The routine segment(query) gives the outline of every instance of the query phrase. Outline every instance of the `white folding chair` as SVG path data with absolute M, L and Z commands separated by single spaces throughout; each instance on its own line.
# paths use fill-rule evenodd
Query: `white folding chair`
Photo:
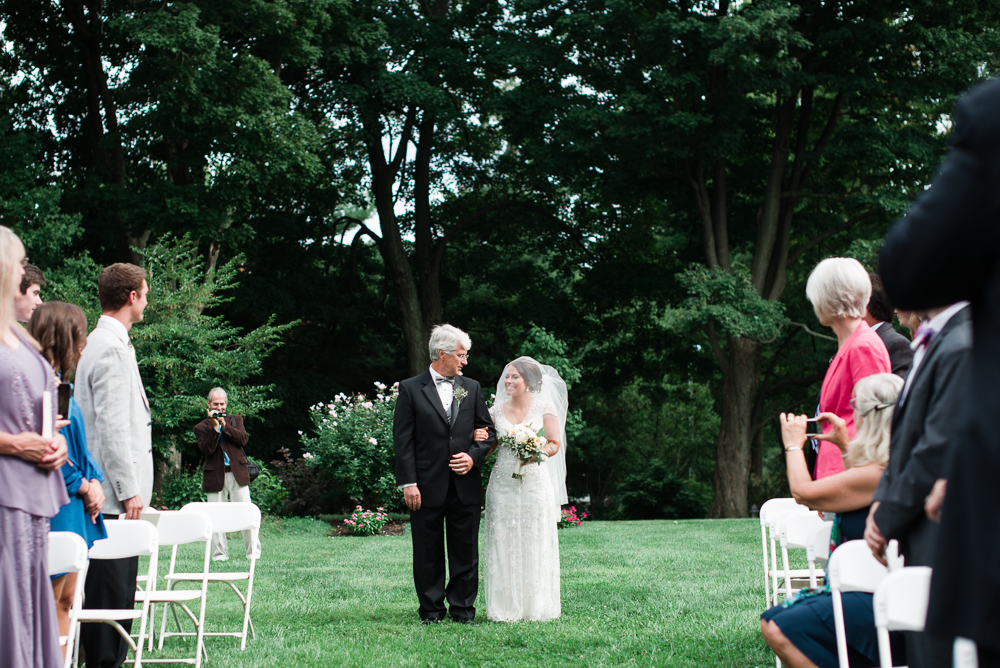
M 806 544 L 807 561 L 809 567 L 810 587 L 814 588 L 818 587 L 818 578 L 817 573 L 820 567 L 826 564 L 829 558 L 830 551 L 829 548 L 833 522 L 824 522 L 823 525 L 815 529 L 809 537 Z
M 199 502 L 185 505 L 179 512 L 197 511 L 205 514 L 211 519 L 213 532 L 223 533 L 253 530 L 253 544 L 257 543 L 261 519 L 260 509 L 254 504 L 246 502 L 235 502 L 217 503 Z M 203 632 L 203 636 L 217 636 L 238 637 L 241 641 L 240 650 L 245 650 L 248 628 L 255 639 L 255 632 L 250 615 L 251 604 L 257 555 L 253 555 L 249 561 L 249 570 L 245 572 L 209 572 L 207 582 L 222 582 L 228 585 L 240 600 L 244 608 L 244 618 L 241 632 Z M 169 572 L 164 576 L 168 583 L 168 590 L 172 590 L 180 582 L 202 581 L 204 577 L 202 573 L 174 573 L 176 547 L 171 560 Z M 177 632 L 166 632 L 165 623 L 161 627 L 160 647 L 166 636 L 189 636 L 194 634 L 180 630 L 179 622 Z M 246 595 L 242 593 L 235 583 L 242 581 L 247 581 Z
M 785 508 L 769 513 L 767 521 L 771 544 L 771 557 L 772 605 L 778 605 L 778 595 L 781 590 L 779 586 L 779 576 L 783 578 L 788 577 L 799 579 L 808 579 L 808 569 L 792 569 L 786 574 L 778 558 L 777 546 L 780 545 L 780 538 L 781 528 L 788 519 L 794 516 L 816 515 L 806 508 L 797 508 L 789 509 Z
M 841 668 L 849 668 L 849 663 L 845 629 L 842 593 L 853 592 L 864 592 L 873 593 L 887 573 L 887 568 L 876 560 L 866 542 L 862 540 L 844 542 L 831 554 L 827 567 L 828 580 L 832 596 L 835 627 L 839 664 Z
M 82 607 L 84 586 L 88 565 L 88 550 L 85 539 L 73 532 L 56 531 L 49 534 L 48 562 L 48 572 L 52 575 L 76 573 L 77 577 L 69 614 L 68 636 L 60 636 L 60 644 L 66 647 L 64 664 L 64 668 L 69 668 L 73 658 L 73 651 L 78 618 Z
M 764 502 L 759 511 L 759 516 L 761 532 L 765 594 L 765 606 L 772 606 L 771 580 L 774 563 L 769 557 L 768 548 L 768 527 L 767 523 L 769 515 L 780 510 L 785 510 L 806 507 L 799 504 L 792 498 L 774 498 Z M 775 553 L 772 540 L 772 556 Z
M 163 603 L 163 622 L 165 626 L 167 609 L 171 609 L 180 629 L 180 623 L 176 613 L 176 607 L 180 607 L 194 623 L 196 640 L 194 656 L 189 658 L 169 659 L 146 659 L 146 663 L 188 663 L 200 668 L 202 656 L 205 651 L 203 639 L 211 547 L 211 541 L 213 530 L 212 523 L 208 516 L 198 511 L 179 512 L 173 511 L 158 513 L 157 529 L 159 537 L 159 544 L 172 546 L 170 569 L 172 573 L 175 564 L 178 546 L 193 543 L 204 543 L 203 566 L 200 576 L 201 582 L 201 589 L 155 590 L 155 584 L 151 591 L 135 593 L 135 601 L 148 603 L 151 607 L 157 603 Z M 200 601 L 200 609 L 197 617 L 186 604 L 196 600 Z M 163 628 L 161 632 L 158 648 L 163 649 Z M 155 616 L 152 616 L 151 627 L 155 627 Z
M 924 566 L 915 566 L 888 573 L 879 584 L 874 594 L 873 605 L 881 668 L 893 668 L 889 632 L 894 630 L 922 632 L 925 624 L 930 590 L 931 568 Z
M 954 642 L 953 651 L 953 668 L 979 668 L 978 659 L 978 652 L 976 643 L 971 639 L 960 637 L 956 637 Z
M 789 549 L 806 549 L 811 535 L 826 524 L 818 514 L 810 512 L 806 514 L 798 515 L 794 514 L 788 515 L 779 527 L 779 537 L 782 553 L 783 575 L 785 586 L 785 595 L 786 599 L 793 595 L 793 573 L 799 573 L 798 579 L 808 578 L 810 586 L 815 586 L 815 569 L 811 566 L 807 569 L 797 569 L 793 571 L 789 566 Z
M 156 580 L 158 551 L 158 540 L 156 528 L 151 524 L 143 520 L 118 520 L 106 523 L 108 538 L 96 541 L 90 551 L 90 560 L 119 559 L 145 556 L 149 557 L 146 575 L 146 591 L 149 592 Z M 144 601 L 140 609 L 82 609 L 78 618 L 78 623 L 103 623 L 111 625 L 125 639 L 135 656 L 134 661 L 136 668 L 141 668 L 143 644 L 148 618 L 149 601 Z M 137 641 L 133 643 L 132 636 L 117 622 L 129 619 L 139 619 L 139 630 Z M 79 632 L 77 631 L 75 641 L 73 666 L 78 665 L 79 641 Z

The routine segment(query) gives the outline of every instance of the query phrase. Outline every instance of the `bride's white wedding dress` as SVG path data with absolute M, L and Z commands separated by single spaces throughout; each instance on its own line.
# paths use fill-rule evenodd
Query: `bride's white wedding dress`
M 521 461 L 509 447 L 500 446 L 486 493 L 485 530 L 485 596 L 487 617 L 494 621 L 532 620 L 539 621 L 555 619 L 561 615 L 558 529 L 559 513 L 546 463 L 527 463 L 523 469 L 523 480 L 513 479 Z M 542 428 L 543 414 L 558 415 L 552 405 L 534 398 L 522 422 L 537 431 Z M 498 403 L 490 411 L 499 436 L 512 429 L 512 424 L 503 414 L 502 405 Z

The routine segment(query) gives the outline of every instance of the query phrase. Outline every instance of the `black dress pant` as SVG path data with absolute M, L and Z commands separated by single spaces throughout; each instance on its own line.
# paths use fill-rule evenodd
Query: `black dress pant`
M 444 601 L 447 597 L 451 616 L 456 619 L 473 619 L 475 615 L 474 605 L 478 591 L 478 544 L 481 509 L 479 505 L 463 505 L 455 491 L 453 479 L 450 475 L 449 489 L 444 506 L 436 508 L 424 508 L 412 512 L 410 522 L 413 545 L 414 578 L 419 604 L 420 619 L 444 619 L 446 612 Z M 445 545 L 447 549 L 448 584 L 446 588 Z
M 84 609 L 130 609 L 134 607 L 135 585 L 138 569 L 138 557 L 113 560 L 91 560 L 86 579 Z M 86 668 L 119 668 L 127 657 L 128 645 L 113 626 L 102 623 L 81 624 L 80 639 L 84 654 Z M 131 632 L 132 619 L 119 622 L 126 632 Z

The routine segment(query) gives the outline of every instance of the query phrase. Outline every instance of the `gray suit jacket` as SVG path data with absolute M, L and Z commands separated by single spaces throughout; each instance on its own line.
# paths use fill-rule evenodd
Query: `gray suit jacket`
M 141 497 L 145 506 L 150 504 L 153 481 L 153 465 L 151 441 L 151 413 L 135 358 L 127 343 L 102 319 L 90 334 L 77 368 L 74 395 L 84 415 L 89 449 L 105 474 L 103 488 L 106 498 L 102 512 L 108 514 L 125 513 L 124 501 L 136 495 Z
M 906 555 L 906 566 L 930 565 L 939 525 L 928 521 L 924 513 L 924 501 L 937 478 L 944 477 L 946 455 L 956 440 L 955 419 L 968 400 L 967 390 L 971 365 L 972 327 L 969 306 L 952 315 L 942 330 L 932 341 L 912 380 L 906 396 L 897 401 L 894 411 L 888 464 L 874 494 L 873 501 L 881 501 L 873 519 L 885 538 L 899 540 L 901 553 Z
M 910 346 L 911 341 L 901 334 L 888 322 L 883 322 L 876 332 L 885 345 L 890 358 L 891 372 L 905 379 L 912 364 L 914 352 Z

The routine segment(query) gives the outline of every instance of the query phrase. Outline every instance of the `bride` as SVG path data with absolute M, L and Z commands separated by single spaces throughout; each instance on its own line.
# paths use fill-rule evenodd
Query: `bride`
M 520 357 L 507 365 L 498 385 L 495 401 L 490 413 L 499 435 L 503 435 L 518 424 L 527 425 L 536 432 L 544 427 L 543 435 L 549 442 L 546 447 L 549 458 L 541 462 L 531 460 L 523 466 L 521 479 L 513 478 L 522 462 L 510 447 L 501 446 L 486 492 L 486 519 L 485 594 L 487 618 L 494 621 L 534 620 L 541 621 L 557 618 L 561 615 L 559 550 L 557 532 L 561 504 L 566 503 L 564 435 L 567 407 L 567 390 L 564 382 L 552 367 L 540 364 L 530 357 Z

